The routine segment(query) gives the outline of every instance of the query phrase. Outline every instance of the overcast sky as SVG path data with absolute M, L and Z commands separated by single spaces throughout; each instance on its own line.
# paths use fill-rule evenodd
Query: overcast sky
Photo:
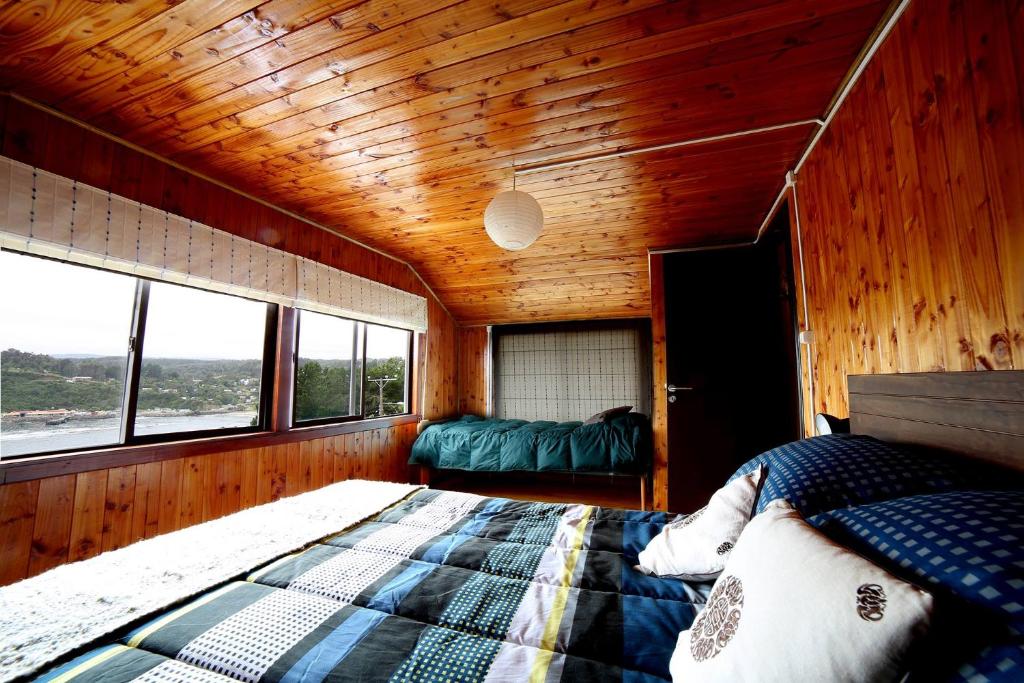
M 0 348 L 52 354 L 126 355 L 136 279 L 123 275 L 5 252 L 0 252 Z M 265 320 L 265 303 L 162 283 L 152 284 L 144 351 L 146 358 L 261 359 Z M 308 312 L 302 316 L 302 356 L 309 358 L 331 358 L 348 357 L 351 341 L 351 322 Z M 406 354 L 406 332 L 371 327 L 368 357 L 380 358 Z

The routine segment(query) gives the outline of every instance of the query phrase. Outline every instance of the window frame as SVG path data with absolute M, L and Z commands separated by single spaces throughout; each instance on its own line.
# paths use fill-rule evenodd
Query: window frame
M 118 440 L 104 444 L 2 456 L 0 460 L 0 481 L 20 481 L 27 477 L 52 476 L 162 460 L 189 455 L 259 447 L 265 444 L 291 443 L 308 439 L 411 423 L 419 419 L 421 406 L 414 404 L 417 345 L 422 343 L 422 335 L 409 328 L 381 323 L 373 323 L 337 316 L 362 326 L 364 336 L 361 357 L 359 415 L 298 422 L 294 419 L 300 309 L 172 281 L 168 284 L 266 304 L 267 312 L 257 426 L 133 435 L 141 382 L 142 356 L 146 322 L 140 310 L 148 316 L 148 291 L 150 283 L 164 281 L 81 263 L 4 248 L 15 255 L 56 262 L 72 267 L 118 273 L 135 280 L 136 292 L 125 348 L 125 389 L 121 407 L 121 423 Z M 366 332 L 369 324 L 401 330 L 409 336 L 405 373 L 405 412 L 381 417 L 365 417 L 365 398 Z M 140 292 L 146 291 L 145 308 L 140 309 Z M 123 439 L 124 432 L 131 429 L 131 439 Z M 285 381 L 287 370 L 292 371 L 290 381 Z M 129 420 L 129 399 L 132 403 Z
M 411 381 L 412 377 L 411 370 L 414 356 L 415 332 L 411 329 L 380 323 L 366 323 L 363 330 L 367 330 L 371 324 L 381 327 L 399 330 L 407 333 L 409 339 L 406 354 L 404 381 L 404 400 L 406 411 L 392 415 L 382 415 L 363 419 L 381 419 L 389 417 L 397 417 L 412 414 L 411 392 L 412 392 Z M 366 414 L 366 337 L 364 333 L 363 352 L 363 360 L 361 376 L 362 390 L 362 414 Z
M 85 453 L 147 445 L 259 433 L 268 431 L 273 404 L 278 347 L 277 338 L 279 305 L 242 296 L 209 290 L 185 284 L 165 283 L 169 285 L 233 297 L 264 304 L 266 309 L 260 391 L 256 425 L 237 427 L 159 433 L 136 436 L 134 430 L 139 395 L 146 320 L 148 315 L 149 290 L 152 283 L 160 281 L 140 276 L 23 252 L 12 249 L 4 249 L 19 256 L 51 261 L 74 268 L 88 268 L 105 272 L 114 272 L 135 280 L 136 284 L 131 323 L 125 351 L 126 368 L 121 408 L 119 436 L 117 441 L 100 445 L 34 452 L 14 455 L 4 455 L 0 463 L 7 463 L 48 456 L 56 456 L 74 453 Z
M 307 312 L 334 317 L 353 324 L 353 346 L 359 345 L 361 332 L 361 352 L 351 359 L 359 361 L 359 380 L 355 383 L 355 372 L 349 376 L 349 407 L 352 407 L 352 390 L 355 386 L 359 387 L 358 413 L 354 415 L 298 420 L 299 346 L 302 333 L 302 308 L 295 308 L 298 313 L 295 318 L 295 351 L 292 358 L 292 429 L 302 429 L 308 427 L 317 427 L 369 420 L 380 420 L 413 415 L 412 386 L 412 378 L 413 354 L 416 347 L 416 332 L 410 329 L 381 323 L 370 323 L 342 315 L 333 315 L 312 310 Z M 409 335 L 409 346 L 406 351 L 406 375 L 401 379 L 404 383 L 404 402 L 407 408 L 403 412 L 390 415 L 367 417 L 367 334 L 371 325 L 400 331 Z
M 363 390 L 363 382 L 365 365 L 366 337 L 367 324 L 362 321 L 347 317 L 327 314 L 296 308 L 294 347 L 292 362 L 291 401 L 291 429 L 338 424 L 365 420 L 365 394 Z M 362 331 L 361 357 L 353 352 L 352 361 L 359 360 L 359 383 L 355 382 L 355 372 L 350 372 L 350 395 L 349 403 L 350 409 L 355 407 L 352 395 L 353 389 L 358 386 L 361 392 L 358 407 L 358 412 L 345 416 L 331 416 L 302 420 L 298 419 L 298 392 L 299 352 L 301 337 L 301 321 L 303 312 L 324 315 L 353 323 L 353 347 Z
M 149 291 L 153 280 L 138 277 L 139 282 L 137 289 L 137 303 L 133 320 L 132 335 L 129 340 L 129 369 L 126 381 L 126 393 L 131 386 L 130 403 L 125 404 L 122 419 L 122 445 L 145 445 L 165 442 L 262 432 L 268 428 L 272 406 L 277 349 L 278 305 L 244 297 L 173 283 L 163 283 L 173 286 L 180 286 L 195 290 L 239 298 L 265 304 L 264 342 L 260 383 L 260 398 L 257 410 L 257 425 L 159 433 L 137 436 L 134 431 L 140 385 L 148 311 Z

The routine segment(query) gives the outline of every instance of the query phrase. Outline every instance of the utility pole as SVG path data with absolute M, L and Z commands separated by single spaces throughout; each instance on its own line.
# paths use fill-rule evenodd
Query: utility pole
M 398 379 L 394 377 L 384 377 L 382 378 L 370 378 L 367 380 L 377 384 L 379 389 L 379 397 L 378 416 L 383 416 L 384 412 L 383 389 L 386 383 Z

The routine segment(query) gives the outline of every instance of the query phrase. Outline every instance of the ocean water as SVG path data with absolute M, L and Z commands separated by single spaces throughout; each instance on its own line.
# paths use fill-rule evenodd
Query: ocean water
M 0 457 L 4 457 L 107 445 L 116 443 L 119 436 L 119 418 L 112 417 L 95 419 L 71 420 L 61 425 L 46 425 L 36 422 L 13 426 L 4 425 L 0 430 Z M 136 435 L 169 433 L 249 426 L 256 413 L 252 411 L 233 412 L 199 415 L 139 416 L 136 421 Z

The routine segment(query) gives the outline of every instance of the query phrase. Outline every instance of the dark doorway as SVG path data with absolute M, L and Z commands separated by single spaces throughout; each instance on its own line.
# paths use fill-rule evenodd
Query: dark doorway
M 756 245 L 671 253 L 664 257 L 667 347 L 667 376 L 670 389 L 668 408 L 669 466 L 669 510 L 687 512 L 698 509 L 740 464 L 765 450 L 798 438 L 801 431 L 799 397 L 795 306 L 788 212 L 784 205 Z

